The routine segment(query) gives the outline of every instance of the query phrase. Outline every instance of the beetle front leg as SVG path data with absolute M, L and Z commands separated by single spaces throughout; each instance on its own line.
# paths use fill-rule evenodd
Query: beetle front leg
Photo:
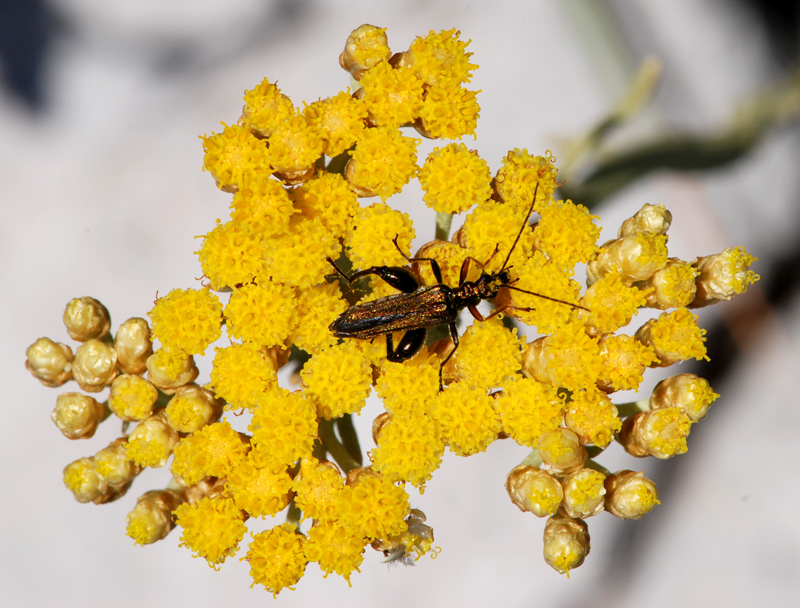
M 379 277 L 391 286 L 405 293 L 412 293 L 419 288 L 419 284 L 416 278 L 409 269 L 401 267 L 379 266 L 374 266 L 354 273 L 348 277 L 336 264 L 330 257 L 326 258 L 340 276 L 350 283 L 365 276 L 374 275 Z
M 442 284 L 443 280 L 442 275 L 438 261 L 432 258 L 427 258 L 419 257 L 411 258 L 404 253 L 397 242 L 399 235 L 395 235 L 393 242 L 398 252 L 410 262 L 418 262 L 427 261 L 430 263 L 431 269 L 438 284 Z
M 386 334 L 387 360 L 393 362 L 402 362 L 408 360 L 418 353 L 424 342 L 428 331 L 423 327 L 406 331 L 399 343 L 396 349 L 394 348 L 392 334 Z

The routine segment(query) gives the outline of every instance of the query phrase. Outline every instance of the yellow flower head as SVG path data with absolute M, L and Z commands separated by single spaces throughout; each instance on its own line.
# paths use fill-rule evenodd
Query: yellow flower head
M 455 29 L 436 32 L 431 30 L 427 36 L 415 38 L 403 58 L 403 64 L 412 68 L 419 78 L 428 85 L 458 85 L 471 80 L 472 73 L 478 66 L 469 62 L 472 53 L 466 52 L 466 47 L 470 44 L 469 40 L 465 42 L 459 39 L 461 32 Z
M 468 150 L 464 144 L 451 144 L 443 148 L 435 148 L 428 157 L 419 172 L 420 183 L 425 193 L 423 199 L 428 206 L 438 212 L 447 213 L 459 213 L 467 210 L 475 204 L 483 203 L 491 197 L 491 174 L 488 164 L 478 156 L 477 152 Z
M 261 347 L 268 347 L 281 345 L 294 329 L 296 318 L 294 313 L 297 303 L 294 292 L 291 288 L 267 281 L 242 286 L 234 290 L 224 311 L 227 322 L 228 336 L 250 342 Z
M 226 487 L 231 494 L 236 505 L 251 516 L 262 517 L 274 515 L 288 506 L 293 482 L 285 468 L 259 467 L 252 451 L 243 459 L 236 462 L 228 475 Z
M 495 272 L 499 271 L 513 244 L 522 224 L 526 219 L 523 212 L 516 210 L 513 206 L 490 200 L 477 206 L 467 217 L 462 229 L 465 241 L 470 250 L 470 255 L 486 266 L 486 272 Z M 532 231 L 525 230 L 514 248 L 508 265 L 518 267 L 531 256 L 533 245 Z
M 295 312 L 297 323 L 290 340 L 295 346 L 311 354 L 315 354 L 334 344 L 336 339 L 328 328 L 331 322 L 348 307 L 336 283 L 324 283 L 301 291 Z
M 646 303 L 646 293 L 636 287 L 628 286 L 618 273 L 610 273 L 605 275 L 587 289 L 580 303 L 590 311 L 581 310 L 578 314 L 586 320 L 587 332 L 593 335 L 608 334 L 628 324 L 641 306 Z
M 295 463 L 298 459 L 310 456 L 318 432 L 317 409 L 313 401 L 305 396 L 301 391 L 288 392 L 282 389 L 276 389 L 265 392 L 255 409 L 252 420 L 248 428 L 251 430 L 254 461 L 258 467 L 284 468 Z
M 389 411 L 397 414 L 414 415 L 420 415 L 425 413 L 438 392 L 438 380 L 439 364 L 437 358 L 428 356 L 423 352 L 409 362 L 397 363 L 387 361 L 383 363 L 380 375 L 376 384 L 377 393 L 382 398 L 384 407 Z
M 235 194 L 231 203 L 231 217 L 235 225 L 264 239 L 268 239 L 289 229 L 291 219 L 296 212 L 293 206 L 289 193 L 281 182 L 266 173 L 246 174 L 241 185 Z
M 388 40 L 385 32 L 387 28 L 379 28 L 375 26 L 365 24 L 352 31 L 347 40 L 344 49 L 339 58 L 340 66 L 349 72 L 355 80 L 360 80 L 364 72 L 382 61 L 388 60 L 391 56 L 391 51 L 388 45 Z
M 377 438 L 377 447 L 371 451 L 374 469 L 391 481 L 412 483 L 423 491 L 426 482 L 431 479 L 433 473 L 441 463 L 445 447 L 438 422 L 424 414 L 411 415 L 403 414 L 394 414 L 381 428 Z
M 599 342 L 603 366 L 597 385 L 603 390 L 609 392 L 621 390 L 636 390 L 643 380 L 643 373 L 656 359 L 653 348 L 642 343 L 630 336 L 620 334 L 605 336 Z
M 536 211 L 542 210 L 550 204 L 557 181 L 557 169 L 555 165 L 555 159 L 549 152 L 544 156 L 533 156 L 525 149 L 515 148 L 509 152 L 503 160 L 502 165 L 495 178 L 495 187 L 498 195 L 502 200 L 518 209 L 527 209 L 530 205 L 536 191 L 536 203 L 534 207 Z
M 219 298 L 207 289 L 174 289 L 166 296 L 158 299 L 154 307 L 148 314 L 151 320 L 153 336 L 161 342 L 164 347 L 174 350 L 181 351 L 187 355 L 204 354 L 207 347 L 221 336 L 222 308 Z
M 226 126 L 223 122 L 224 130 L 220 133 L 202 137 L 205 154 L 203 168 L 211 173 L 220 189 L 230 192 L 234 192 L 242 185 L 245 175 L 261 173 L 271 173 L 270 156 L 266 143 L 253 135 L 248 127 L 237 125 Z
M 346 169 L 345 177 L 360 196 L 379 196 L 384 200 L 402 189 L 417 172 L 416 157 L 416 149 L 421 140 L 402 135 L 398 129 L 387 127 L 368 128 L 358 141 Z
M 698 318 L 685 308 L 681 308 L 672 312 L 664 313 L 657 319 L 648 321 L 636 333 L 636 338 L 643 343 L 653 347 L 658 361 L 651 365 L 665 367 L 677 362 L 694 358 L 698 360 L 707 358 L 705 344 L 705 330 L 699 327 Z
M 502 423 L 502 430 L 518 443 L 533 448 L 537 447 L 541 435 L 558 427 L 562 420 L 565 409 L 564 398 L 558 394 L 557 387 L 531 379 L 517 379 L 505 384 L 502 392 L 493 395 L 495 409 L 499 415 Z
M 582 205 L 577 205 L 569 201 L 558 201 L 549 205 L 541 205 L 538 209 L 541 217 L 534 231 L 534 243 L 536 248 L 544 252 L 558 266 L 565 269 L 572 269 L 577 262 L 586 263 L 598 249 L 596 243 L 601 229 L 593 223 L 599 216 L 590 215 L 588 209 Z
M 320 461 L 312 456 L 302 460 L 299 473 L 294 480 L 293 489 L 296 493 L 295 503 L 302 510 L 306 517 L 310 517 L 318 521 L 331 521 L 338 517 L 336 505 L 339 493 L 344 489 L 344 480 L 335 464 L 327 461 Z
M 367 71 L 360 81 L 363 88 L 360 92 L 361 98 L 369 114 L 370 121 L 376 126 L 383 127 L 399 127 L 415 120 L 422 106 L 423 94 L 423 84 L 412 70 L 400 67 L 395 69 L 386 61 L 379 63 Z
M 291 230 L 270 240 L 264 251 L 268 274 L 276 282 L 302 289 L 321 283 L 325 276 L 331 269 L 326 257 L 338 257 L 339 244 L 335 235 L 328 230 L 319 219 L 301 221 L 295 224 Z
M 217 396 L 223 399 L 234 409 L 254 407 L 263 392 L 269 388 L 276 386 L 276 375 L 277 367 L 274 353 L 249 343 L 236 344 L 223 348 L 217 348 L 212 370 L 210 387 L 214 390 Z
M 182 529 L 181 544 L 194 552 L 194 557 L 204 557 L 212 568 L 216 568 L 230 556 L 235 555 L 247 529 L 244 522 L 244 516 L 231 497 L 215 496 L 205 497 L 194 503 L 182 503 L 175 511 L 176 522 Z
M 305 107 L 304 115 L 309 124 L 323 136 L 324 144 L 323 153 L 331 157 L 339 155 L 355 144 L 365 129 L 365 120 L 367 116 L 367 109 L 362 101 L 354 98 L 348 91 L 342 91 L 333 97 L 315 102 Z
M 181 477 L 187 485 L 192 485 L 207 477 L 226 477 L 239 462 L 243 460 L 249 450 L 249 444 L 230 425 L 226 420 L 205 427 L 191 435 L 183 438 L 174 450 L 174 458 L 171 468 L 173 474 Z
M 598 341 L 587 336 L 580 322 L 571 322 L 552 334 L 530 343 L 523 356 L 523 372 L 528 376 L 572 390 L 594 385 L 602 372 L 602 362 Z
M 484 451 L 498 436 L 502 428 L 500 418 L 493 406 L 495 400 L 488 396 L 484 389 L 470 387 L 463 382 L 459 382 L 440 393 L 434 401 L 432 409 L 432 416 L 438 422 L 444 439 L 451 451 L 460 456 L 468 456 Z
M 244 98 L 243 118 L 246 125 L 262 137 L 269 137 L 277 127 L 293 116 L 296 112 L 291 101 L 286 95 L 282 94 L 277 86 L 271 83 L 265 78 L 262 82 L 251 90 L 245 91 Z
M 318 411 L 323 418 L 330 419 L 338 418 L 346 413 L 357 413 L 363 407 L 371 389 L 372 373 L 368 360 L 352 342 L 348 341 L 343 344 L 330 347 L 313 356 L 306 364 L 301 374 L 306 392 L 314 397 L 318 404 Z
M 293 589 L 293 585 L 297 583 L 304 573 L 308 561 L 304 548 L 306 541 L 305 537 L 297 532 L 294 524 L 286 523 L 268 530 L 253 535 L 246 558 L 250 565 L 252 578 L 255 584 L 261 584 L 276 597 L 283 588 Z
M 614 434 L 621 429 L 622 423 L 618 416 L 618 410 L 605 393 L 596 389 L 594 390 L 576 391 L 572 394 L 565 417 L 566 425 L 581 438 L 584 443 L 605 447 L 612 441 Z
M 305 546 L 305 554 L 309 561 L 317 562 L 325 577 L 332 572 L 339 574 L 350 584 L 350 576 L 353 571 L 357 571 L 364 558 L 364 548 L 367 540 L 357 531 L 342 525 L 336 521 L 316 521 L 308 533 L 308 537 Z
M 203 273 L 208 280 L 212 289 L 217 290 L 243 283 L 247 283 L 264 274 L 263 243 L 260 236 L 234 221 L 223 224 L 218 222 L 216 228 L 204 236 L 201 249 L 197 252 Z
M 292 198 L 297 209 L 308 219 L 318 218 L 327 229 L 337 237 L 342 237 L 350 226 L 354 216 L 360 208 L 356 195 L 351 191 L 345 179 L 340 174 L 321 172 L 292 192 Z
M 470 135 L 474 137 L 480 110 L 477 100 L 477 92 L 455 86 L 434 85 L 430 87 L 426 93 L 419 115 L 419 120 L 415 126 L 420 133 L 429 138 L 435 138 L 458 139 L 466 135 Z
M 388 478 L 369 468 L 360 469 L 355 482 L 347 484 L 338 497 L 339 522 L 350 527 L 370 539 L 383 538 L 399 534 L 408 529 L 404 519 L 409 510 L 409 498 L 403 487 L 394 485 Z
M 358 211 L 355 217 L 352 229 L 346 235 L 345 244 L 349 251 L 349 256 L 356 268 L 366 268 L 372 266 L 401 266 L 406 264 L 406 260 L 393 243 L 395 236 L 401 250 L 407 252 L 415 235 L 412 222 L 408 214 L 392 209 L 385 203 L 376 203 Z
M 311 125 L 307 121 L 303 116 L 293 116 L 277 126 L 269 139 L 269 154 L 270 162 L 276 172 L 280 173 L 305 171 L 312 166 L 322 153 L 324 145 L 322 134 Z
M 500 387 L 504 381 L 517 375 L 520 368 L 522 340 L 517 336 L 517 329 L 506 329 L 498 317 L 486 321 L 473 323 L 464 333 L 460 340 L 460 344 L 454 356 L 454 362 L 458 377 L 471 386 L 484 387 Z

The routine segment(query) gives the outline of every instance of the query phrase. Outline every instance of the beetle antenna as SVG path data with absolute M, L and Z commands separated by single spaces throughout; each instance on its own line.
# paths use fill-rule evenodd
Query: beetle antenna
M 527 225 L 527 221 L 532 211 L 535 204 L 536 198 L 538 192 L 539 182 L 537 181 L 531 205 L 519 231 L 510 249 L 506 259 L 501 267 L 500 272 L 506 269 L 506 265 L 508 264 L 511 255 L 524 230 Z
M 541 294 L 534 292 L 525 290 L 509 285 L 505 285 L 506 288 L 512 290 L 546 299 L 554 302 L 564 304 L 574 308 L 577 308 L 591 312 L 591 310 L 581 305 L 568 302 L 554 298 Z

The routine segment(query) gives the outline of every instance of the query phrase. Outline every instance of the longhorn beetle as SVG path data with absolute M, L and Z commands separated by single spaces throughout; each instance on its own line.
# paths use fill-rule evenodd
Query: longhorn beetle
M 455 289 L 443 284 L 441 271 L 437 261 L 431 258 L 409 258 L 399 248 L 396 235 L 393 241 L 398 250 L 408 261 L 428 261 L 438 284 L 427 286 L 421 285 L 410 269 L 404 267 L 375 266 L 353 273 L 349 277 L 328 257 L 337 274 L 350 283 L 365 276 L 376 275 L 403 293 L 388 296 L 350 307 L 336 318 L 328 327 L 336 337 L 364 339 L 373 339 L 381 335 L 386 335 L 387 359 L 393 362 L 402 362 L 414 356 L 422 347 L 429 327 L 448 325 L 454 348 L 440 364 L 439 377 L 439 391 L 443 390 L 443 369 L 460 344 L 455 320 L 462 309 L 467 308 L 476 320 L 485 321 L 507 310 L 530 311 L 534 309 L 507 305 L 498 307 L 485 318 L 476 307 L 483 300 L 495 298 L 502 287 L 573 307 L 589 310 L 582 306 L 514 287 L 508 264 L 510 257 L 524 230 L 535 203 L 538 188 L 537 184 L 530 208 L 500 270 L 495 273 L 486 273 L 484 268 L 498 252 L 499 246 L 485 263 L 468 256 L 461 265 L 459 285 Z M 481 265 L 481 276 L 475 281 L 467 281 L 470 261 Z M 392 332 L 406 331 L 395 349 L 393 342 Z

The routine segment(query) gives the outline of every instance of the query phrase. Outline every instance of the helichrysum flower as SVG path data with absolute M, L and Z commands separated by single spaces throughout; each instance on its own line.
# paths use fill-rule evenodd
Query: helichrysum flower
M 127 534 L 139 545 L 158 541 L 179 525 L 182 544 L 215 568 L 236 554 L 253 518 L 285 517 L 287 522 L 253 535 L 246 556 L 254 583 L 275 594 L 298 583 L 310 561 L 350 582 L 369 545 L 388 561 L 413 561 L 433 549 L 433 530 L 422 512 L 410 507 L 406 483 L 421 489 L 438 473 L 446 448 L 463 458 L 486 450 L 495 440 L 508 438 L 531 451 L 505 478 L 509 499 L 522 510 L 547 519 L 543 537 L 543 559 L 561 574 L 580 566 L 589 551 L 588 518 L 605 511 L 623 519 L 639 519 L 659 504 L 657 487 L 640 472 L 608 471 L 593 459 L 615 440 L 633 457 L 671 458 L 688 450 L 688 434 L 718 396 L 703 378 L 684 372 L 660 382 L 649 397 L 628 405 L 614 402 L 616 391 L 638 390 L 647 369 L 706 357 L 705 333 L 691 310 L 745 293 L 758 277 L 750 267 L 757 259 L 738 247 L 688 262 L 669 256 L 667 233 L 673 218 L 664 205 L 647 205 L 621 225 L 616 239 L 599 244 L 600 220 L 578 202 L 556 200 L 557 170 L 553 155 L 512 148 L 494 173 L 477 152 L 460 143 L 442 142 L 417 166 L 417 139 L 400 130 L 409 126 L 426 137 L 457 139 L 475 133 L 479 111 L 476 92 L 465 88 L 477 67 L 456 29 L 432 32 L 393 55 L 385 29 L 364 24 L 349 36 L 339 62 L 360 85 L 300 107 L 266 78 L 245 93 L 241 118 L 203 140 L 203 167 L 232 199 L 200 244 L 201 287 L 173 290 L 157 299 L 148 317 L 127 319 L 111 340 L 110 314 L 99 301 L 84 297 L 70 301 L 64 315 L 65 328 L 78 347 L 41 338 L 28 348 L 25 366 L 42 384 L 56 388 L 74 379 L 84 392 L 99 393 L 110 387 L 107 403 L 77 391 L 59 396 L 51 417 L 66 438 L 89 439 L 107 416 L 126 421 L 122 437 L 64 468 L 64 483 L 78 501 L 100 504 L 121 498 L 144 467 L 169 467 L 174 476 L 168 487 L 143 493 L 127 518 Z M 436 238 L 412 252 L 415 229 L 409 215 L 385 202 L 418 176 L 425 203 L 439 213 Z M 350 415 L 361 412 L 373 386 L 385 409 L 373 422 L 373 442 L 365 463 Z M 215 346 L 210 375 L 201 379 L 194 359 L 225 335 L 227 343 Z M 658 317 L 620 334 L 643 306 L 662 311 Z M 466 213 L 462 227 L 446 242 L 444 215 Z M 476 321 L 459 332 L 457 313 L 466 308 Z M 335 335 L 345 310 L 353 338 Z M 576 277 L 579 264 L 586 264 L 587 290 Z M 526 338 L 521 323 L 539 332 Z

